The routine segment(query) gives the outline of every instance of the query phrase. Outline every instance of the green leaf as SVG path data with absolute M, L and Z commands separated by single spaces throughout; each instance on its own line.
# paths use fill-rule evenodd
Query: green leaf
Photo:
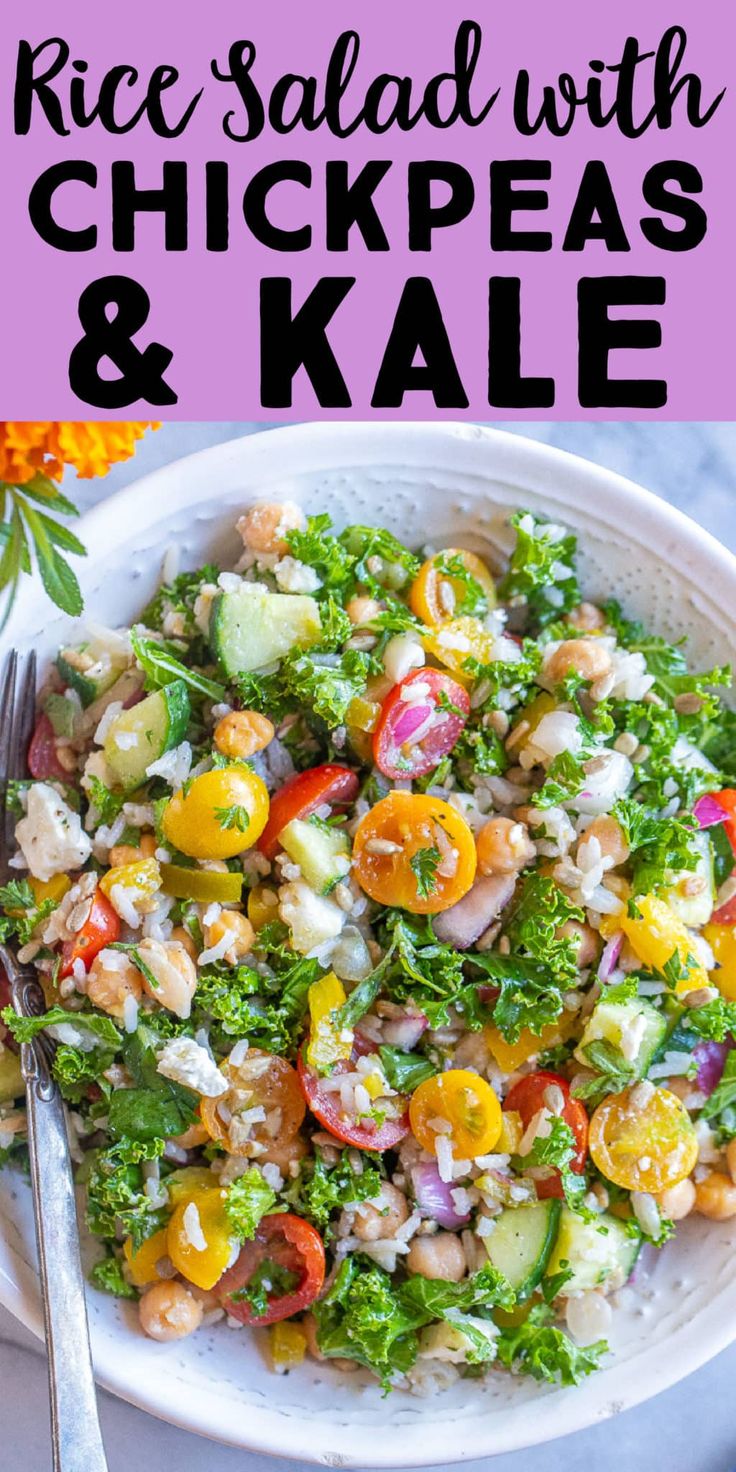
M 77 617 L 82 612 L 84 604 L 76 575 L 54 546 L 50 538 L 43 518 L 26 504 L 22 509 L 27 526 L 32 536 L 40 573 L 45 590 L 54 603 L 70 616 Z
M 519 1326 L 502 1328 L 497 1341 L 497 1357 L 500 1364 L 519 1373 L 528 1374 L 537 1380 L 569 1386 L 578 1384 L 582 1378 L 598 1368 L 601 1356 L 609 1349 L 606 1340 L 601 1340 L 584 1347 L 577 1347 L 564 1331 L 552 1325 L 553 1313 L 547 1304 L 540 1304 L 533 1307 L 524 1321 Z
M 401 1093 L 411 1093 L 423 1082 L 437 1073 L 439 1068 L 428 1059 L 420 1054 L 404 1052 L 397 1048 L 381 1045 L 379 1052 L 389 1085 Z
M 146 677 L 146 688 L 153 690 L 161 688 L 179 679 L 185 682 L 192 689 L 218 703 L 225 701 L 226 688 L 179 660 L 168 644 L 144 637 L 133 628 L 130 635 L 131 646 L 136 659 Z
M 136 1299 L 138 1295 L 135 1288 L 125 1279 L 122 1262 L 112 1253 L 92 1266 L 89 1275 L 90 1283 L 99 1290 L 120 1298 Z
M 510 559 L 509 568 L 499 586 L 500 595 L 505 601 L 513 599 L 526 601 L 533 620 L 540 628 L 560 617 L 578 604 L 581 596 L 575 573 L 576 538 L 571 532 L 558 537 L 549 530 L 549 523 L 527 511 L 520 511 L 509 519 L 516 530 L 516 544 Z M 568 576 L 559 576 L 564 569 Z
M 94 1011 L 70 1011 L 59 1005 L 49 1008 L 47 1012 L 37 1017 L 25 1017 L 20 1015 L 11 1007 L 6 1007 L 0 1015 L 18 1043 L 28 1043 L 39 1033 L 51 1026 L 68 1025 L 72 1027 L 91 1043 L 99 1042 L 113 1049 L 118 1048 L 122 1041 L 122 1035 L 111 1018 Z
M 163 1225 L 164 1213 L 153 1205 L 145 1190 L 142 1162 L 160 1158 L 166 1143 L 164 1138 L 150 1141 L 121 1140 L 93 1154 L 87 1184 L 86 1222 L 91 1231 L 100 1238 L 119 1241 L 119 1229 L 131 1236 L 134 1250 L 138 1249 L 143 1241 Z
M 353 1203 L 374 1199 L 379 1195 L 383 1181 L 382 1157 L 362 1150 L 360 1155 L 361 1171 L 356 1170 L 348 1151 L 343 1152 L 334 1166 L 327 1166 L 319 1149 L 315 1147 L 314 1157 L 303 1164 L 301 1174 L 292 1204 L 302 1214 L 306 1216 L 322 1231 L 326 1229 L 334 1213 Z
M 54 510 L 64 515 L 75 517 L 79 516 L 78 508 L 62 493 L 57 484 L 41 473 L 37 473 L 31 480 L 23 483 L 22 490 L 23 495 L 47 507 L 52 504 Z
M 232 805 L 225 808 L 214 808 L 214 815 L 219 826 L 224 830 L 236 830 L 244 834 L 250 825 L 250 816 L 246 808 L 240 805 Z
M 115 792 L 109 788 L 96 776 L 90 774 L 85 780 L 90 801 L 98 813 L 101 824 L 108 825 L 112 824 L 121 812 L 124 804 L 128 799 L 128 794 Z
M 432 846 L 418 849 L 410 857 L 410 867 L 416 879 L 417 896 L 423 899 L 428 897 L 437 889 L 437 870 L 442 858 L 437 845 Z
M 45 530 L 50 541 L 65 550 L 80 556 L 87 556 L 86 549 L 79 539 L 66 527 L 40 512 L 37 517 Z
M 556 1021 L 562 1010 L 562 995 L 568 984 L 566 980 L 558 978 L 551 967 L 527 957 L 515 955 L 503 956 L 495 952 L 469 953 L 468 960 L 483 972 L 500 991 L 499 998 L 488 1006 L 493 1022 L 509 1044 L 517 1042 L 522 1030 L 527 1029 L 539 1037 L 544 1028 Z
M 258 1169 L 254 1165 L 230 1185 L 224 1198 L 224 1208 L 235 1237 L 240 1241 L 252 1240 L 263 1217 L 272 1211 L 277 1199 L 276 1194 L 266 1182 Z

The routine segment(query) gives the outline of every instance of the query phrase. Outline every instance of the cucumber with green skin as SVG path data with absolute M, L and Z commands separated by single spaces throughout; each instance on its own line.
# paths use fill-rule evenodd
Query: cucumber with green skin
M 291 859 L 300 866 L 304 880 L 320 895 L 326 895 L 344 878 L 349 869 L 350 842 L 347 836 L 341 829 L 325 827 L 299 819 L 292 819 L 279 835 L 279 842 Z
M 571 1275 L 559 1290 L 560 1296 L 566 1297 L 589 1291 L 605 1284 L 615 1275 L 617 1284 L 621 1286 L 629 1279 L 640 1250 L 642 1238 L 634 1220 L 625 1222 L 605 1212 L 596 1215 L 589 1221 L 563 1204 L 554 1249 L 548 1263 L 546 1276 L 550 1278 L 567 1270 Z
M 77 649 L 62 649 L 56 659 L 57 669 L 65 685 L 76 691 L 80 698 L 83 707 L 87 707 L 108 690 L 118 679 L 126 666 L 126 660 L 110 661 L 107 668 L 98 674 L 93 676 L 79 670 L 67 658 L 67 654 L 76 654 L 85 652 L 87 646 L 82 645 Z
M 209 630 L 209 641 L 225 673 L 231 677 L 241 672 L 254 672 L 275 663 L 296 647 L 306 649 L 318 643 L 322 633 L 319 607 L 315 599 L 307 595 L 274 593 L 253 585 L 244 584 L 240 590 L 220 593 L 213 601 Z
M 518 1303 L 528 1298 L 543 1278 L 556 1240 L 561 1211 L 561 1202 L 553 1197 L 544 1201 L 504 1209 L 493 1221 L 493 1231 L 484 1241 L 490 1263 L 504 1274 L 515 1291 Z
M 147 768 L 167 751 L 179 745 L 185 737 L 190 717 L 190 704 L 186 683 L 176 680 L 149 695 L 131 709 L 122 711 L 111 724 L 104 741 L 104 755 L 118 785 L 131 790 L 140 786 L 146 779 Z
M 716 889 L 713 850 L 708 834 L 704 832 L 692 835 L 691 846 L 698 851 L 698 862 L 695 869 L 685 871 L 673 876 L 673 886 L 662 895 L 664 899 L 687 926 L 693 929 L 698 929 L 710 922 L 715 902 Z M 690 896 L 683 887 L 693 878 L 701 880 L 703 885 L 699 893 Z
M 664 1014 L 647 1001 L 638 998 L 620 1002 L 607 1002 L 603 994 L 586 1023 L 580 1040 L 573 1055 L 585 1066 L 592 1066 L 585 1049 L 591 1044 L 602 1041 L 610 1045 L 621 1057 L 621 1069 L 630 1069 L 634 1077 L 640 1078 L 645 1076 L 666 1035 L 667 1023 Z M 630 1051 L 625 1042 L 627 1034 L 636 1041 L 636 1050 L 631 1057 L 627 1056 Z

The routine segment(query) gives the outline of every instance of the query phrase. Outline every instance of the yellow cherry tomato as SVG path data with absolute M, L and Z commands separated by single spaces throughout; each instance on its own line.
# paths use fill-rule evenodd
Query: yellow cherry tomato
M 343 1005 L 347 999 L 343 984 L 332 970 L 310 986 L 308 992 L 308 1000 L 310 1016 L 310 1028 L 306 1062 L 320 1073 L 325 1073 L 336 1063 L 350 1058 L 354 1041 L 353 1029 L 335 1026 L 335 1011 Z
M 668 1090 L 658 1089 L 642 1103 L 637 1096 L 638 1085 L 605 1098 L 592 1114 L 589 1130 L 589 1153 L 600 1172 L 615 1184 L 630 1190 L 657 1193 L 670 1188 L 689 1176 L 698 1158 L 698 1144 L 694 1126 L 682 1101 Z
M 223 1274 L 232 1255 L 233 1231 L 224 1208 L 224 1192 L 219 1186 L 196 1190 L 177 1205 L 169 1221 L 167 1232 L 168 1255 L 176 1268 L 188 1281 L 205 1290 L 211 1289 Z M 194 1245 L 199 1236 L 200 1230 L 206 1246 Z
M 269 809 L 269 800 L 267 790 L 261 778 L 246 766 L 229 766 L 204 773 L 193 780 L 186 790 L 175 793 L 163 812 L 162 828 L 166 841 L 189 856 L 204 859 L 229 859 L 256 843 L 266 825 Z
M 451 671 L 465 685 L 473 683 L 474 676 L 465 668 L 466 662 L 471 657 L 482 663 L 492 662 L 495 636 L 485 630 L 479 619 L 468 616 L 449 620 L 422 636 L 422 645 L 438 662 Z
M 633 916 L 626 910 L 616 917 L 618 928 L 623 930 L 639 960 L 647 967 L 662 973 L 676 953 L 682 973 L 674 988 L 675 994 L 682 995 L 709 985 L 708 975 L 704 967 L 695 959 L 692 940 L 685 925 L 665 901 L 652 894 L 634 897 L 637 914 Z
M 128 864 L 116 866 L 110 869 L 100 878 L 99 887 L 108 898 L 114 886 L 119 885 L 124 889 L 134 892 L 136 897 L 149 898 L 161 888 L 161 875 L 157 861 L 152 857 Z
M 727 1000 L 736 1000 L 736 926 L 711 923 L 704 927 L 702 933 L 703 937 L 712 950 L 717 966 L 709 973 L 711 982 Z
M 477 593 L 485 597 L 488 608 L 494 608 L 496 601 L 495 587 L 490 573 L 481 559 L 475 554 L 464 549 L 450 548 L 425 561 L 411 587 L 409 601 L 412 611 L 426 624 L 436 626 L 446 622 L 462 609 L 463 601 L 476 590 L 470 588 L 460 569 L 478 585 Z M 453 563 L 457 571 L 453 572 Z
M 362 819 L 355 834 L 353 853 L 354 872 L 360 885 L 370 897 L 382 904 L 403 908 L 418 914 L 435 914 L 447 909 L 461 899 L 470 888 L 475 877 L 477 858 L 473 835 L 467 823 L 447 802 L 425 795 L 394 791 L 376 804 Z
M 186 1166 L 171 1173 L 166 1179 L 166 1187 L 170 1205 L 174 1207 L 191 1198 L 195 1192 L 214 1188 L 218 1184 L 210 1169 L 205 1166 Z M 209 1136 L 205 1130 L 205 1141 L 209 1140 Z
M 123 1243 L 123 1252 L 129 1267 L 131 1280 L 136 1287 L 144 1287 L 161 1279 L 156 1265 L 168 1255 L 167 1228 L 162 1228 L 143 1241 L 137 1251 L 133 1247 L 132 1240 L 129 1236 Z
M 501 1134 L 503 1121 L 500 1103 L 490 1084 L 470 1070 L 451 1069 L 421 1083 L 411 1097 L 409 1108 L 412 1130 L 421 1147 L 435 1155 L 439 1130 L 435 1127 L 438 1121 L 446 1121 L 451 1129 L 447 1132 L 456 1158 L 469 1159 L 492 1152 Z

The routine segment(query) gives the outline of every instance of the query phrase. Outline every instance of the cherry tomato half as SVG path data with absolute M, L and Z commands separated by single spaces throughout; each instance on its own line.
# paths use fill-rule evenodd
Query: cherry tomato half
M 265 1326 L 287 1318 L 307 1308 L 317 1297 L 323 1285 L 325 1273 L 325 1254 L 322 1239 L 314 1227 L 293 1213 L 267 1215 L 261 1220 L 254 1240 L 245 1243 L 236 1262 L 222 1277 L 217 1288 L 220 1300 L 227 1313 L 244 1323 Z M 232 1296 L 248 1286 L 259 1266 L 272 1262 L 276 1267 L 296 1275 L 297 1281 L 292 1288 L 279 1296 L 268 1297 L 266 1313 L 256 1314 L 250 1302 Z
M 383 774 L 392 779 L 424 776 L 455 746 L 471 710 L 468 692 L 447 674 L 438 670 L 421 668 L 412 672 L 392 689 L 384 701 L 373 738 L 373 751 L 375 763 Z
M 33 779 L 42 780 L 56 779 L 68 784 L 71 780 L 70 775 L 58 760 L 55 733 L 48 715 L 42 713 L 39 717 L 30 742 L 27 755 L 27 765 Z
M 565 1101 L 561 1117 L 571 1130 L 575 1141 L 576 1152 L 570 1163 L 570 1169 L 577 1174 L 583 1173 L 587 1153 L 588 1133 L 588 1117 L 582 1104 L 570 1096 L 569 1084 L 562 1076 L 547 1070 L 539 1070 L 526 1076 L 511 1088 L 504 1101 L 503 1107 L 505 1111 L 516 1111 L 520 1116 L 525 1131 L 536 1113 L 546 1107 L 545 1092 L 552 1085 L 560 1089 Z M 559 1173 L 556 1169 L 549 1177 L 537 1179 L 535 1183 L 538 1197 L 542 1199 L 564 1196 Z
M 353 853 L 355 875 L 362 889 L 373 899 L 382 904 L 399 907 L 416 914 L 435 914 L 448 909 L 463 897 L 472 886 L 478 861 L 472 831 L 457 810 L 439 798 L 396 790 L 375 804 L 361 820 L 355 833 Z
M 272 860 L 279 850 L 279 836 L 288 823 L 297 818 L 305 818 L 323 804 L 345 805 L 354 801 L 359 789 L 358 776 L 349 768 L 333 763 L 328 763 L 296 774 L 272 797 L 269 818 L 258 842 L 258 849 L 267 859 Z
M 295 1070 L 286 1060 L 277 1055 L 252 1047 L 237 1066 L 227 1060 L 221 1064 L 221 1070 L 228 1082 L 228 1092 L 217 1097 L 202 1097 L 199 1115 L 209 1136 L 223 1145 L 228 1152 L 235 1155 L 250 1155 L 253 1140 L 269 1145 L 276 1137 L 280 1144 L 291 1140 L 300 1128 L 305 1114 L 304 1102 Z M 279 1127 L 275 1137 L 269 1134 L 266 1122 L 244 1132 L 239 1126 L 239 1112 L 261 1106 L 267 1117 L 278 1109 Z
M 477 1074 L 465 1069 L 450 1069 L 422 1082 L 413 1093 L 410 1104 L 410 1119 L 413 1132 L 420 1145 L 430 1153 L 437 1154 L 438 1119 L 450 1126 L 448 1133 L 457 1158 L 473 1158 L 491 1152 L 499 1141 L 502 1125 L 501 1107 L 492 1086 Z
M 610 1181 L 629 1190 L 656 1193 L 669 1189 L 687 1177 L 695 1166 L 698 1156 L 698 1141 L 694 1126 L 683 1102 L 669 1090 L 657 1088 L 650 1097 L 642 1102 L 632 1087 L 618 1094 L 605 1097 L 593 1113 L 590 1126 L 590 1152 L 595 1165 Z
M 357 1148 L 382 1152 L 395 1147 L 409 1132 L 409 1118 L 406 1098 L 402 1095 L 392 1097 L 390 1102 L 397 1110 L 396 1118 L 386 1118 L 378 1127 L 370 1121 L 361 1122 L 343 1110 L 339 1095 L 325 1088 L 318 1074 L 306 1064 L 300 1052 L 297 1062 L 299 1078 L 306 1101 L 311 1111 L 328 1132 L 340 1140 Z M 342 1061 L 335 1065 L 332 1076 L 353 1070 L 352 1062 Z M 356 1051 L 365 1052 L 365 1047 Z
M 492 577 L 482 560 L 475 554 L 465 549 L 448 548 L 439 553 L 424 563 L 411 586 L 409 600 L 412 611 L 428 625 L 437 626 L 447 621 L 455 611 L 482 612 L 495 606 L 496 594 Z M 472 592 L 475 596 L 471 607 L 467 607 L 468 594 Z M 485 606 L 479 609 L 479 602 L 485 599 Z
M 75 961 L 81 958 L 87 971 L 97 954 L 107 946 L 118 939 L 120 932 L 120 920 L 113 906 L 99 887 L 95 891 L 89 917 L 82 928 L 72 940 L 64 942 L 62 952 L 61 979 L 71 975 Z

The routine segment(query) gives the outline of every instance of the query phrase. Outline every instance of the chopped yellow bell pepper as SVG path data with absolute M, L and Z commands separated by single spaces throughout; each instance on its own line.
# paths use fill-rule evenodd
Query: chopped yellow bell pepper
M 524 1133 L 524 1129 L 520 1113 L 514 1110 L 504 1110 L 502 1116 L 501 1134 L 496 1147 L 499 1153 L 510 1154 L 516 1154 Z
M 163 891 L 167 894 L 179 899 L 208 904 L 213 903 L 227 904 L 238 903 L 241 898 L 244 877 L 242 873 L 205 870 L 164 863 L 160 868 Z
M 42 881 L 33 876 L 29 876 L 28 883 L 34 897 L 35 904 L 38 908 L 45 901 L 52 900 L 58 905 L 71 886 L 71 880 L 65 873 L 55 874 L 49 881 Z M 15 917 L 21 916 L 25 913 L 20 907 L 7 910 L 8 915 Z
M 715 923 L 709 923 L 702 930 L 703 937 L 712 950 L 717 966 L 709 973 L 711 982 L 727 1000 L 736 1000 L 736 930 L 734 926 Z
M 167 1231 L 168 1254 L 177 1270 L 190 1282 L 205 1290 L 213 1288 L 224 1272 L 232 1255 L 233 1230 L 224 1207 L 225 1192 L 219 1187 L 209 1186 L 193 1192 L 179 1202 L 170 1218 Z M 198 1241 L 200 1232 L 205 1244 L 202 1248 Z
M 381 710 L 380 703 L 368 700 L 358 696 L 352 699 L 347 709 L 345 719 L 348 726 L 356 727 L 363 732 L 372 732 L 376 727 Z
M 167 1236 L 167 1228 L 162 1228 L 143 1241 L 137 1250 L 133 1248 L 132 1238 L 126 1238 L 123 1244 L 123 1252 L 129 1266 L 131 1282 L 137 1287 L 144 1287 L 160 1280 L 161 1276 L 157 1268 L 158 1262 L 168 1255 Z
M 113 867 L 102 876 L 99 882 L 100 889 L 109 897 L 113 888 L 118 885 L 136 892 L 138 898 L 149 898 L 161 888 L 161 873 L 157 861 L 151 857 L 133 863 Z
M 555 1022 L 547 1025 L 538 1035 L 525 1028 L 521 1030 L 518 1040 L 512 1044 L 507 1042 L 498 1028 L 490 1024 L 483 1030 L 488 1047 L 496 1062 L 504 1073 L 512 1073 L 531 1058 L 546 1049 L 564 1040 L 572 1032 L 573 1020 L 568 1014 L 563 1013 Z
M 275 890 L 268 885 L 256 885 L 248 892 L 247 909 L 248 917 L 255 930 L 258 931 L 266 925 L 278 919 L 278 902 Z
M 307 1063 L 319 1072 L 324 1072 L 339 1061 L 350 1059 L 354 1040 L 353 1030 L 336 1025 L 335 1013 L 347 1000 L 343 985 L 334 972 L 330 972 L 309 987 L 308 996 L 310 1016 L 310 1035 L 307 1051 Z
M 709 986 L 708 974 L 702 964 L 695 958 L 692 939 L 685 925 L 666 903 L 655 894 L 634 897 L 634 902 L 638 915 L 633 917 L 625 910 L 617 917 L 618 927 L 623 930 L 639 960 L 647 967 L 662 973 L 674 956 L 678 957 L 682 974 L 673 989 L 678 996 Z
M 278 1372 L 284 1372 L 301 1364 L 305 1356 L 307 1345 L 307 1338 L 304 1330 L 299 1324 L 283 1319 L 270 1327 L 270 1350 L 274 1368 Z

